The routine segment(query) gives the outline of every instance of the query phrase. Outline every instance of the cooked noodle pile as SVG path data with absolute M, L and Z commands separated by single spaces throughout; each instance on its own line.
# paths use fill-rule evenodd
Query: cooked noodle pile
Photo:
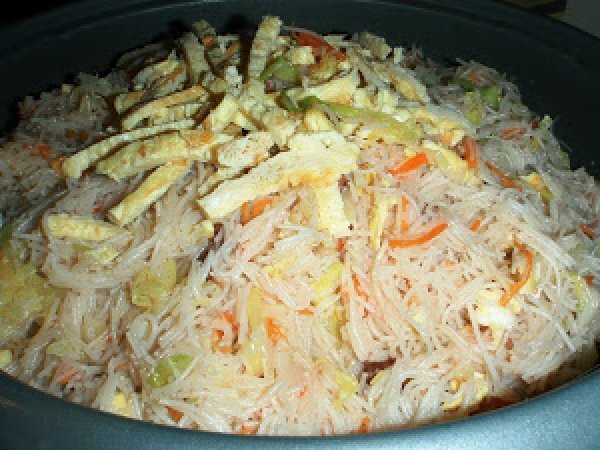
M 251 41 L 232 35 L 218 36 L 206 22 L 198 22 L 178 40 L 150 45 L 123 55 L 107 77 L 80 75 L 76 83 L 22 102 L 20 124 L 0 151 L 2 229 L 0 271 L 0 362 L 5 372 L 39 389 L 88 406 L 134 418 L 195 429 L 248 434 L 316 435 L 373 431 L 443 421 L 519 401 L 584 373 L 595 363 L 598 326 L 600 258 L 596 237 L 600 206 L 595 180 L 582 169 L 570 171 L 568 157 L 552 134 L 552 119 L 536 116 L 522 104 L 517 88 L 493 69 L 463 60 L 450 67 L 425 59 L 417 48 L 390 47 L 383 39 L 369 33 L 321 36 L 266 16 Z

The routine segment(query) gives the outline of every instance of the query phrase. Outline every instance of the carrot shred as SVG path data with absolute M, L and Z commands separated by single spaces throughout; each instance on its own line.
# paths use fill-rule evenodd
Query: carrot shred
M 222 340 L 225 334 L 223 330 L 219 329 L 215 329 L 216 340 L 219 342 Z
M 227 284 L 226 281 L 222 278 L 218 276 L 214 275 L 210 275 L 210 280 L 217 284 L 219 287 L 224 288 L 228 285 Z
M 303 46 L 310 46 L 316 54 L 322 54 L 327 52 L 331 52 L 336 58 L 342 61 L 346 60 L 346 55 L 338 49 L 337 49 L 330 44 L 324 39 L 315 35 L 307 33 L 299 32 L 301 33 L 292 32 L 291 35 L 296 41 L 298 45 Z
M 69 365 L 63 363 L 57 367 L 54 377 L 54 380 L 59 384 L 64 386 L 72 379 L 73 379 L 76 373 L 75 368 Z
M 216 40 L 214 36 L 210 35 L 203 38 L 202 39 L 202 43 L 205 47 L 209 48 L 213 46 L 216 42 Z
M 336 242 L 336 250 L 339 252 L 343 250 L 344 246 L 344 241 L 342 238 L 338 238 Z
M 525 134 L 526 130 L 524 127 L 516 127 L 512 128 L 506 129 L 501 132 L 501 138 L 507 140 L 520 138 Z
M 354 288 L 357 294 L 365 300 L 365 301 L 368 300 L 368 296 L 366 292 L 361 288 L 360 283 L 357 276 L 354 273 L 352 277 Z
M 488 161 L 486 164 L 489 169 L 500 179 L 500 184 L 505 188 L 515 188 L 522 192 L 522 185 L 518 184 L 511 179 L 507 176 L 497 167 Z
M 241 208 L 241 221 L 244 225 L 250 221 L 263 213 L 267 207 L 273 204 L 273 199 L 269 197 L 259 199 L 252 202 L 249 201 L 244 203 Z
M 366 417 L 364 417 L 361 421 L 361 423 L 358 432 L 361 433 L 367 433 L 371 422 L 370 418 Z
M 179 422 L 182 417 L 183 417 L 183 413 L 176 409 L 169 406 L 165 406 L 170 416 L 175 422 Z
M 406 160 L 399 165 L 388 170 L 391 175 L 395 176 L 407 173 L 415 170 L 429 162 L 427 157 L 425 153 L 419 152 L 414 156 Z
M 31 156 L 35 157 L 39 157 L 48 161 L 51 159 L 52 152 L 52 148 L 49 145 L 45 144 L 41 144 L 37 146 L 31 154 Z
M 311 316 L 314 315 L 314 312 L 311 310 L 307 308 L 300 310 L 298 310 L 298 314 L 303 315 Z
M 588 286 L 593 284 L 594 280 L 594 276 L 592 275 L 584 275 L 583 277 L 586 282 Z
M 406 216 L 408 205 L 409 203 L 407 197 L 403 195 L 401 198 L 401 205 L 402 217 L 400 227 L 402 232 L 407 232 L 409 229 L 409 225 L 407 219 L 406 221 Z
M 248 223 L 251 219 L 252 211 L 252 207 L 250 202 L 246 202 L 242 205 L 241 210 L 241 220 L 242 224 L 244 224 Z
M 62 376 L 56 381 L 59 383 L 59 384 L 64 386 L 65 385 L 74 377 L 74 373 L 69 373 Z
M 410 238 L 402 239 L 392 239 L 388 242 L 391 248 L 405 248 L 422 245 L 432 240 L 442 233 L 448 227 L 448 223 L 443 223 L 433 227 L 433 228 L 419 236 Z
M 274 344 L 280 339 L 284 337 L 284 334 L 279 327 L 272 318 L 267 318 L 266 322 L 267 328 L 267 333 L 269 338 Z
M 306 384 L 304 384 L 301 391 L 299 392 L 298 397 L 300 398 L 304 397 L 307 393 L 308 391 L 308 385 Z
M 96 214 L 100 212 L 102 210 L 103 206 L 102 202 L 99 202 L 95 204 L 92 210 L 93 213 Z
M 476 232 L 479 228 L 481 226 L 482 220 L 482 219 L 477 218 L 479 219 L 475 219 L 471 224 L 470 227 L 469 227 L 472 232 Z
M 218 349 L 221 353 L 226 354 L 232 354 L 233 352 L 233 347 L 229 345 L 225 346 L 219 346 Z
M 479 146 L 475 140 L 468 136 L 463 139 L 463 145 L 465 152 L 465 156 L 467 163 L 468 167 L 473 169 L 478 167 L 480 150 Z
M 503 294 L 500 300 L 500 306 L 506 307 L 510 302 L 514 296 L 518 294 L 522 287 L 526 284 L 532 273 L 534 264 L 533 255 L 529 249 L 523 244 L 515 241 L 515 247 L 525 256 L 526 260 L 526 265 L 525 270 L 519 281 L 514 284 L 510 287 L 508 291 Z
M 597 235 L 596 231 L 591 227 L 584 224 L 580 224 L 579 226 L 583 233 L 585 233 L 589 238 L 593 239 L 598 236 Z
M 249 435 L 253 435 L 257 433 L 259 427 L 257 426 L 259 425 L 251 426 L 247 426 L 245 425 L 241 427 L 240 434 Z
M 224 311 L 219 314 L 220 317 L 230 324 L 233 329 L 237 328 L 237 324 L 232 314 L 227 311 Z
M 480 84 L 482 80 L 478 74 L 472 71 L 467 72 L 469 73 L 464 74 L 464 77 L 468 79 L 470 81 L 476 86 Z
M 261 215 L 268 206 L 272 205 L 274 199 L 270 198 L 264 198 L 258 200 L 254 203 L 253 210 L 253 218 L 257 217 L 257 216 Z

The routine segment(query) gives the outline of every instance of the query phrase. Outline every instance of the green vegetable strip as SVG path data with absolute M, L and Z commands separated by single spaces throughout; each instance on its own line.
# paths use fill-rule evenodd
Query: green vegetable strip
M 0 230 L 0 249 L 5 248 L 8 244 L 12 237 L 13 231 L 13 224 L 9 224 L 5 226 Z
M 456 77 L 453 81 L 454 84 L 458 85 L 467 91 L 472 91 L 475 89 L 475 85 L 469 80 L 465 78 L 460 77 Z
M 482 99 L 490 105 L 493 109 L 498 109 L 499 105 L 501 89 L 497 86 L 492 86 L 481 89 L 480 92 Z
M 299 106 L 294 100 L 290 98 L 286 91 L 282 91 L 280 95 L 280 100 L 283 107 L 287 110 L 293 112 L 299 113 L 304 111 L 304 109 Z
M 148 383 L 154 388 L 159 388 L 164 386 L 173 382 L 182 375 L 192 362 L 193 358 L 192 356 L 185 354 L 179 354 L 168 357 L 161 358 L 152 372 L 148 375 Z
M 269 65 L 262 72 L 259 77 L 262 82 L 273 76 L 278 79 L 290 83 L 296 83 L 300 78 L 299 72 L 294 65 L 293 65 L 280 55 Z

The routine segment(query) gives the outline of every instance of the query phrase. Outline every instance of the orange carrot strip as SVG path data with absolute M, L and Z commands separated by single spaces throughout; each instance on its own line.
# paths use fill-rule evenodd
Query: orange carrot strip
M 477 168 L 479 162 L 479 158 L 480 150 L 479 146 L 475 140 L 468 136 L 463 139 L 463 145 L 465 152 L 465 157 L 469 168 Z
M 75 368 L 69 365 L 62 363 L 57 368 L 54 375 L 54 380 L 59 384 L 64 386 L 74 377 L 76 373 Z
M 249 201 L 244 203 L 241 208 L 241 220 L 242 224 L 245 224 L 263 213 L 265 209 L 273 203 L 273 199 L 269 197 L 264 197 L 266 198 L 259 199 L 252 202 Z
M 307 394 L 308 390 L 308 385 L 306 384 L 304 384 L 302 390 L 299 392 L 298 397 L 301 398 L 305 396 Z
M 354 288 L 357 294 L 365 300 L 368 300 L 368 296 L 366 292 L 361 288 L 359 281 L 356 275 L 354 273 L 352 277 Z
M 521 277 L 519 281 L 512 285 L 508 291 L 504 293 L 500 300 L 500 305 L 504 307 L 508 305 L 514 296 L 518 294 L 521 289 L 527 282 L 532 273 L 534 264 L 533 255 L 529 249 L 525 245 L 515 241 L 515 245 L 519 251 L 521 253 L 525 256 L 526 260 L 526 265 L 524 274 Z
M 467 72 L 469 73 L 464 74 L 464 77 L 468 79 L 470 81 L 475 85 L 480 85 L 478 84 L 482 81 L 481 80 L 480 76 L 476 73 L 472 71 Z
M 226 354 L 232 354 L 233 352 L 233 347 L 228 345 L 226 346 L 219 346 L 218 349 L 221 353 Z
M 232 315 L 232 314 L 227 311 L 223 312 L 222 311 L 219 315 L 221 318 L 230 324 L 233 329 L 237 328 L 237 324 L 236 321 Z
M 46 160 L 50 160 L 52 152 L 52 150 L 50 146 L 46 144 L 39 144 L 31 154 L 34 157 L 39 157 Z
M 50 155 L 52 150 L 50 146 L 46 144 L 42 144 L 38 146 L 38 151 L 41 157 L 46 158 L 48 158 Z
M 583 233 L 585 233 L 589 238 L 594 239 L 597 235 L 596 231 L 592 228 L 591 227 L 584 224 L 580 224 L 579 226 Z
M 56 381 L 59 383 L 59 384 L 64 386 L 65 385 L 73 378 L 75 374 L 73 373 L 69 373 L 62 376 Z
M 218 276 L 212 275 L 210 276 L 210 280 L 217 284 L 219 287 L 224 288 L 226 287 L 226 281 L 222 278 Z
M 253 426 L 249 426 L 243 425 L 240 431 L 240 434 L 249 435 L 253 435 L 257 433 L 259 426 L 257 425 Z
M 395 176 L 409 172 L 417 169 L 423 165 L 428 164 L 428 159 L 425 153 L 421 152 L 410 158 L 409 158 L 399 165 L 388 170 L 391 175 Z
M 252 207 L 250 202 L 246 202 L 242 205 L 241 210 L 241 220 L 242 224 L 244 224 L 248 223 L 251 219 L 252 211 Z
M 324 39 L 315 35 L 299 32 L 301 33 L 292 32 L 291 35 L 296 41 L 298 45 L 303 46 L 311 46 L 314 52 L 319 53 L 331 52 L 337 59 L 342 60 L 346 60 L 346 55 L 339 50 L 334 47 L 330 44 Z
M 224 336 L 225 334 L 223 330 L 219 329 L 215 329 L 216 339 L 220 342 Z
M 432 240 L 443 232 L 448 226 L 447 222 L 437 225 L 430 230 L 426 232 L 419 236 L 410 238 L 402 239 L 392 239 L 388 242 L 391 248 L 404 248 L 422 245 Z
M 213 46 L 216 42 L 216 40 L 214 36 L 213 36 L 210 35 L 203 38 L 202 39 L 202 43 L 205 47 L 209 48 Z
M 479 229 L 480 225 L 481 227 L 482 219 L 476 219 L 471 223 L 470 228 L 470 230 L 474 232 L 475 232 Z
M 179 422 L 182 417 L 183 417 L 183 413 L 176 409 L 169 406 L 165 406 L 170 416 L 175 422 Z
M 279 339 L 284 337 L 285 336 L 278 325 L 275 322 L 272 318 L 267 318 L 266 322 L 267 328 L 267 333 L 270 340 L 275 344 Z
M 307 308 L 300 310 L 298 310 L 298 314 L 302 315 L 306 315 L 310 316 L 314 315 L 314 312 L 311 310 Z
M 504 174 L 500 169 L 488 161 L 486 164 L 489 169 L 500 179 L 500 184 L 505 188 L 515 188 L 522 192 L 522 186 L 516 183 L 511 179 Z
M 507 140 L 512 139 L 516 139 L 520 138 L 525 134 L 526 130 L 524 127 L 514 127 L 516 128 L 511 128 L 503 130 L 501 133 L 501 138 Z
M 253 206 L 252 213 L 252 218 L 254 218 L 262 214 L 267 207 L 273 204 L 273 199 L 269 197 L 265 197 L 267 198 L 260 199 L 255 201 Z
M 367 433 L 368 431 L 369 426 L 371 422 L 370 418 L 366 417 L 365 417 L 361 420 L 361 424 L 358 431 L 360 433 Z
M 344 246 L 344 241 L 342 238 L 338 238 L 336 242 L 336 250 L 339 252 L 343 250 Z
M 408 205 L 409 203 L 407 198 L 403 195 L 401 198 L 401 205 L 402 217 L 400 227 L 402 232 L 407 232 L 409 228 L 409 225 L 407 219 L 406 221 L 406 216 Z

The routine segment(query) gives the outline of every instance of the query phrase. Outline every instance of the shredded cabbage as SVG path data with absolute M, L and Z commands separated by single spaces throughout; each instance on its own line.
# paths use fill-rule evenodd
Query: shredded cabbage
M 193 360 L 192 356 L 185 354 L 179 354 L 168 357 L 161 358 L 157 363 L 153 371 L 149 374 L 147 379 L 149 384 L 154 388 L 160 388 L 172 383 L 183 375 Z
M 168 297 L 171 293 L 176 283 L 177 267 L 174 259 L 169 258 L 154 268 L 147 267 L 141 270 L 134 278 L 131 284 L 131 295 L 132 303 L 137 306 L 156 312 L 161 308 Z

